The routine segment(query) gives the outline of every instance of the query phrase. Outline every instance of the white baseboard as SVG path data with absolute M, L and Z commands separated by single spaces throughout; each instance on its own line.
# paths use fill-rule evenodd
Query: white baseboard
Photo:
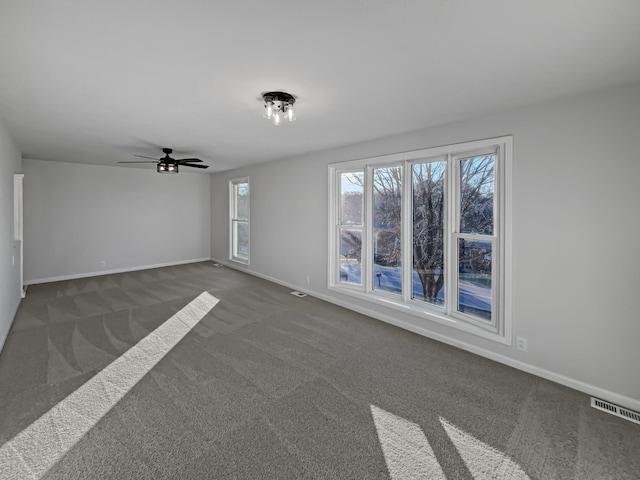
M 0 338 L 0 354 L 1 354 L 3 349 L 10 330 L 14 320 L 15 320 L 15 314 L 9 327 L 4 334 Z
M 24 295 L 21 295 L 21 297 L 16 306 L 15 310 L 10 318 L 11 318 L 11 322 L 7 327 L 5 332 L 1 334 L 0 341 L 0 354 L 1 354 L 5 344 L 7 338 L 15 320 L 16 316 L 17 313 L 23 298 L 24 298 Z
M 108 270 L 102 270 L 98 271 L 44 278 L 29 280 L 24 280 L 24 285 L 30 285 L 75 279 L 112 274 L 129 272 L 149 269 L 166 267 L 206 261 L 210 261 L 211 257 L 207 257 L 203 258 L 156 264 L 130 267 Z
M 213 259 L 218 263 L 289 288 L 303 292 L 320 299 L 399 327 L 415 333 L 506 365 L 599 398 L 636 411 L 640 411 L 640 400 L 609 391 L 581 381 L 550 371 L 468 343 L 463 342 L 419 326 L 405 322 L 379 312 L 358 306 L 334 297 L 308 289 L 303 286 L 291 284 L 269 276 L 255 272 L 236 264 Z

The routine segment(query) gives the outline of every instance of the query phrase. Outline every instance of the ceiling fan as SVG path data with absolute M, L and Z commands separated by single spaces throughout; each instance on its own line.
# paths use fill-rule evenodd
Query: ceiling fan
M 208 165 L 198 165 L 203 161 L 197 158 L 177 159 L 170 158 L 170 154 L 174 151 L 170 148 L 163 148 L 162 150 L 166 157 L 157 160 L 150 157 L 139 155 L 133 155 L 142 158 L 147 158 L 154 161 L 125 161 L 117 162 L 122 164 L 145 163 L 157 163 L 157 173 L 178 173 L 179 165 L 184 166 L 203 169 L 208 168 Z

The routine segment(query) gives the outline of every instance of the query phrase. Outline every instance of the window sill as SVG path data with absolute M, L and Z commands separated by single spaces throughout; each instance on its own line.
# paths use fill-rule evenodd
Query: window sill
M 423 322 L 424 320 L 442 325 L 502 344 L 512 346 L 511 338 L 506 338 L 503 334 L 473 325 L 455 317 L 450 316 L 444 313 L 425 308 L 417 304 L 402 303 L 398 301 L 390 296 L 377 294 L 365 293 L 348 286 L 336 285 L 329 285 L 328 289 L 335 292 L 362 300 L 372 304 L 381 306 L 410 315 Z
M 234 257 L 230 257 L 229 260 L 243 265 L 249 265 L 249 261 L 247 258 L 246 260 L 244 259 Z

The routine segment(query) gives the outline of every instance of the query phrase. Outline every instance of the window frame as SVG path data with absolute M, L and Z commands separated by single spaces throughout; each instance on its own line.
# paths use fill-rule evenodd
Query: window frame
M 250 187 L 249 176 L 230 179 L 229 182 L 229 259 L 233 261 L 248 265 L 250 260 Z M 237 254 L 238 250 L 237 239 L 235 234 L 237 225 L 245 224 L 247 228 L 248 242 L 247 253 L 246 258 Z M 247 196 L 246 203 L 247 213 L 246 218 L 239 218 L 237 213 L 238 209 L 237 191 L 238 185 L 247 184 Z
M 507 345 L 512 345 L 511 307 L 512 245 L 511 223 L 512 209 L 512 135 L 493 138 L 328 164 L 329 184 L 329 244 L 328 289 L 407 313 L 419 319 L 441 324 Z M 444 234 L 445 298 L 444 305 L 437 305 L 412 298 L 413 252 L 413 165 L 445 160 Z M 373 169 L 402 165 L 401 238 L 402 291 L 400 296 L 373 289 L 373 278 L 369 278 L 373 271 L 373 207 Z M 494 167 L 493 235 L 460 233 L 460 161 L 484 154 L 495 154 Z M 458 238 L 491 243 L 492 269 L 491 275 L 492 317 L 490 322 L 457 310 L 459 276 L 457 254 Z M 362 228 L 361 285 L 340 282 L 340 228 L 338 215 L 340 211 L 340 174 L 363 171 L 365 185 L 363 198 L 364 222 Z
M 458 240 L 463 239 L 491 243 L 493 257 L 493 252 L 498 252 L 498 268 L 492 268 L 491 278 L 492 292 L 492 307 L 499 308 L 499 280 L 504 275 L 499 275 L 500 265 L 504 260 L 500 255 L 500 233 L 502 229 L 502 221 L 500 217 L 501 195 L 500 181 L 502 169 L 500 165 L 500 146 L 496 145 L 489 148 L 467 151 L 451 156 L 452 162 L 452 170 L 451 181 L 455 184 L 450 190 L 450 200 L 453 204 L 452 228 L 448 231 L 451 235 L 449 247 L 458 251 Z M 461 200 L 458 194 L 461 190 L 460 184 L 461 174 L 460 164 L 463 160 L 486 155 L 495 155 L 494 168 L 493 234 L 489 235 L 474 233 L 464 233 L 460 231 L 461 213 Z M 446 313 L 462 320 L 494 332 L 499 333 L 499 312 L 492 312 L 492 320 L 488 323 L 458 310 L 455 306 L 457 302 L 450 302 Z M 456 261 L 457 255 L 452 253 L 448 258 L 452 261 L 447 270 L 454 276 L 450 283 L 451 299 L 455 298 L 458 292 L 455 287 L 459 284 L 459 266 Z

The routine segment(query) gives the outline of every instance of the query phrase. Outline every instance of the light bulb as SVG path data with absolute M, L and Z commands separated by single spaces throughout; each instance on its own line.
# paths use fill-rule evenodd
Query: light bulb
M 280 124 L 281 120 L 281 114 L 280 112 L 276 112 L 274 115 L 274 123 L 276 126 Z
M 271 118 L 273 114 L 273 106 L 270 102 L 265 105 L 265 115 L 267 119 L 271 119 Z
M 289 105 L 286 112 L 287 118 L 289 121 L 293 121 L 295 118 L 294 112 L 293 105 Z

